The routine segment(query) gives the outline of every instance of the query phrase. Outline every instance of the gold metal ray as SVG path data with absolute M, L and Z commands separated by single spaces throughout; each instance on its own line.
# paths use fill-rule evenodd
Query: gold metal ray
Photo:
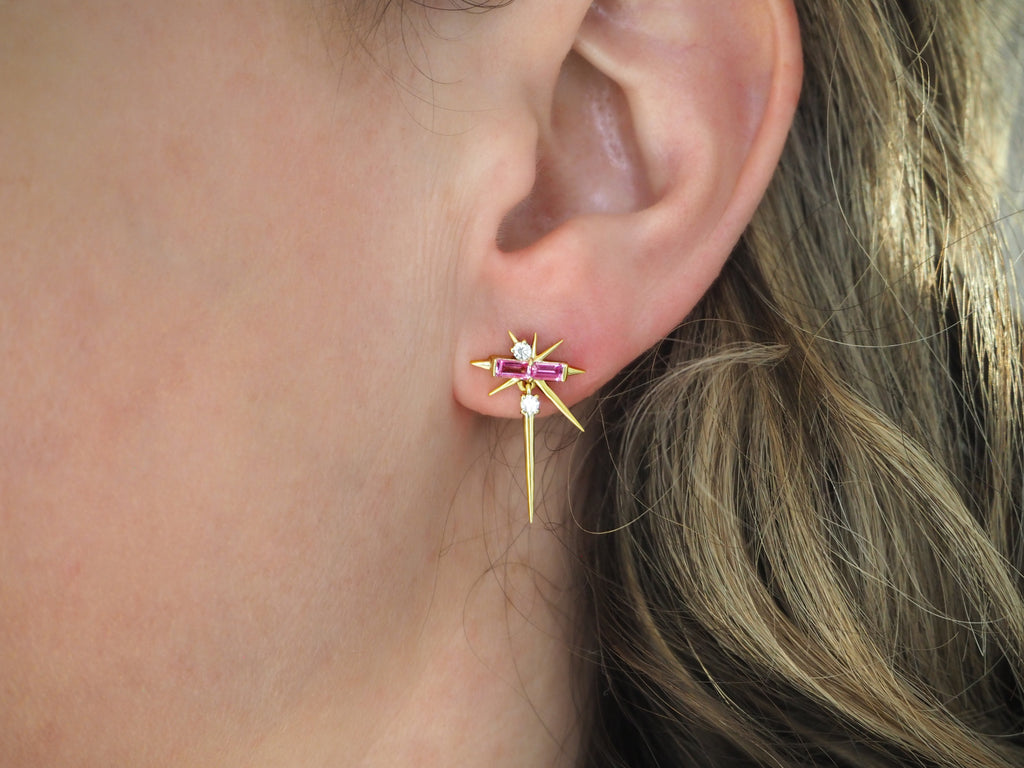
M 544 361 L 547 356 L 561 345 L 564 341 L 564 339 L 558 341 L 542 353 L 534 358 L 536 362 Z
M 533 382 L 549 399 L 568 420 L 581 431 L 585 431 L 583 427 L 570 411 L 550 387 L 547 383 L 541 380 Z
M 493 358 L 487 360 L 471 361 L 471 365 L 486 370 L 493 372 L 494 362 L 493 364 Z
M 519 384 L 520 382 L 515 379 L 509 379 L 502 384 L 497 387 L 489 393 L 489 396 L 492 396 L 506 389 Z
M 524 415 L 524 435 L 525 449 L 526 479 L 529 515 L 529 521 L 532 525 L 534 514 L 534 416 Z

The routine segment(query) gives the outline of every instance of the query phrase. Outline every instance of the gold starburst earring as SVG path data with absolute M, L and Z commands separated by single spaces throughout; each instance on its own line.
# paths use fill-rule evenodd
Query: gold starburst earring
M 508 379 L 490 392 L 490 396 L 516 385 L 521 393 L 520 408 L 524 421 L 524 430 L 527 496 L 530 520 L 532 524 L 534 513 L 534 418 L 540 411 L 541 400 L 534 392 L 535 388 L 544 394 L 567 419 L 582 432 L 583 427 L 551 388 L 549 382 L 563 382 L 569 376 L 586 372 L 567 363 L 547 361 L 547 357 L 565 341 L 561 339 L 538 355 L 536 351 L 537 337 L 535 333 L 532 343 L 518 339 L 510 330 L 509 335 L 512 340 L 511 357 L 493 356 L 485 360 L 470 361 L 472 365 L 490 371 L 493 377 Z

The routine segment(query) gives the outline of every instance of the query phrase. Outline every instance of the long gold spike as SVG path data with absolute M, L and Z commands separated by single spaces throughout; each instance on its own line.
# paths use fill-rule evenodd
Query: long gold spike
M 529 521 L 532 525 L 534 514 L 534 417 L 524 415 L 524 433 L 525 449 L 526 477 L 529 517 Z
M 554 392 L 547 383 L 541 380 L 538 380 L 533 383 L 541 390 L 566 418 L 570 420 L 580 431 L 585 431 L 583 427 L 560 399 Z
M 534 358 L 536 362 L 544 361 L 547 356 L 556 349 L 563 343 L 564 339 L 558 341 L 542 353 Z
M 517 379 L 509 379 L 502 384 L 497 387 L 489 393 L 489 396 L 492 396 L 506 389 L 516 385 L 520 383 Z
M 513 344 L 519 343 L 520 340 L 516 338 L 516 336 L 510 331 L 508 331 L 508 333 L 513 342 Z

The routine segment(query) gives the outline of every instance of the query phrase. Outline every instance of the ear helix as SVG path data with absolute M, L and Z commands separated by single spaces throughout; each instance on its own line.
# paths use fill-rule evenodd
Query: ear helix
M 568 420 L 582 432 L 584 428 L 552 389 L 550 383 L 564 382 L 568 376 L 586 373 L 582 369 L 576 368 L 567 363 L 547 361 L 547 357 L 565 341 L 561 339 L 539 354 L 536 352 L 538 335 L 534 334 L 532 343 L 519 339 L 509 330 L 509 335 L 513 343 L 510 351 L 511 357 L 493 355 L 487 359 L 471 361 L 471 365 L 491 372 L 491 376 L 507 380 L 490 392 L 490 396 L 516 385 L 521 392 L 520 410 L 524 420 L 524 431 L 527 497 L 530 523 L 534 515 L 534 417 L 540 412 L 541 402 L 539 396 L 533 393 L 535 389 L 543 393 Z

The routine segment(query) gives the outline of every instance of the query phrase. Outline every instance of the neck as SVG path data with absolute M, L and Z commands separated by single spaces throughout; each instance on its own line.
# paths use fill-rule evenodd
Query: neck
M 521 432 L 510 424 L 507 436 L 480 439 L 481 452 L 462 475 L 454 505 L 425 512 L 438 522 L 432 547 L 425 548 L 413 586 L 423 596 L 414 612 L 395 612 L 393 634 L 370 649 L 342 660 L 344 682 L 332 678 L 302 697 L 304 703 L 262 747 L 268 765 L 356 765 L 365 767 L 401 765 L 570 766 L 576 763 L 579 734 L 579 698 L 574 679 L 580 594 L 570 549 L 574 529 L 560 518 L 565 484 L 538 484 L 538 513 L 533 525 L 528 524 L 523 482 Z M 564 476 L 563 457 L 540 450 L 545 440 L 538 433 L 538 477 Z M 494 454 L 508 456 L 509 467 L 483 459 Z M 380 612 L 394 611 L 381 597 Z

